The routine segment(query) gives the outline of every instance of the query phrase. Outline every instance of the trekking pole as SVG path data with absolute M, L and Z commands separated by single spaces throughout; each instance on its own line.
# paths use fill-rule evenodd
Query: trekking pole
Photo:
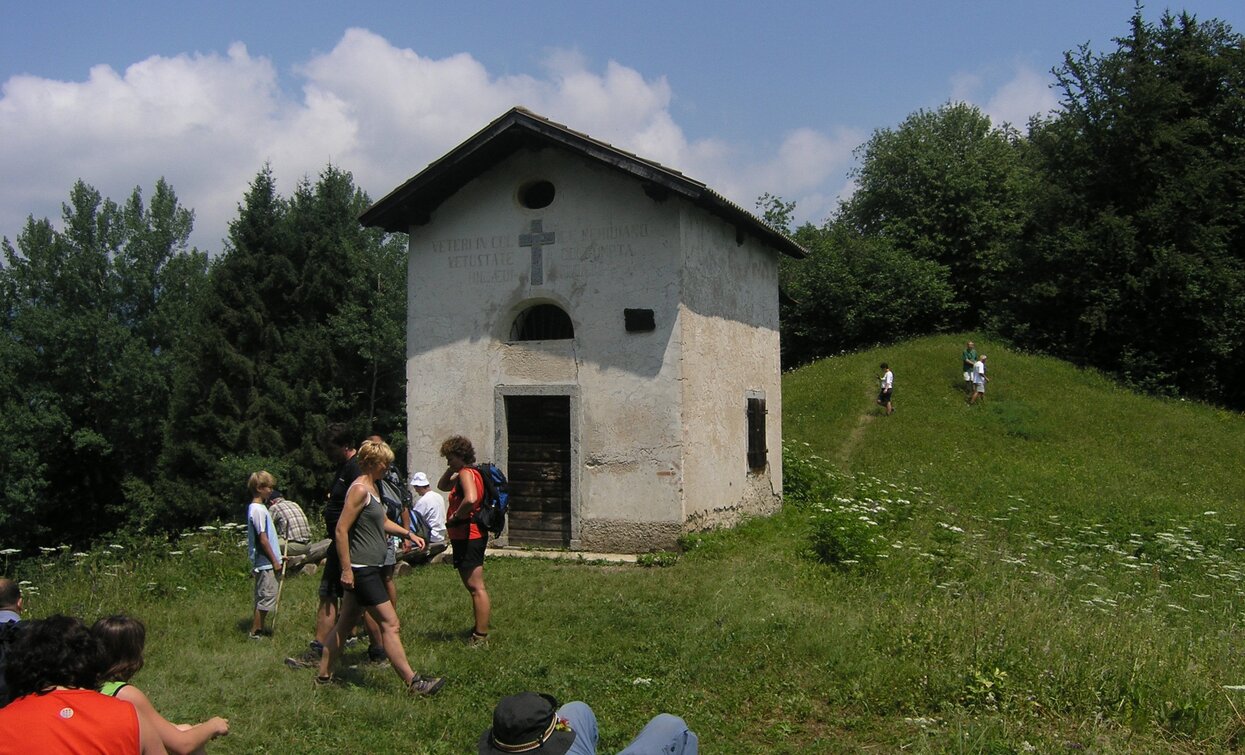
M 273 618 L 271 631 L 274 638 L 278 619 L 280 615 L 279 611 L 280 601 L 286 575 L 288 547 L 289 542 L 287 538 L 282 549 L 282 568 L 279 583 L 278 592 L 273 611 Z

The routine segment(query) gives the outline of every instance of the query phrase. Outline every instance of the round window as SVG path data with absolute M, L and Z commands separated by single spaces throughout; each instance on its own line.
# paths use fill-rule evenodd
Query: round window
M 555 186 L 547 180 L 538 180 L 527 183 L 520 187 L 518 194 L 519 201 L 522 206 L 529 209 L 539 209 L 549 206 L 553 201 L 555 194 Z

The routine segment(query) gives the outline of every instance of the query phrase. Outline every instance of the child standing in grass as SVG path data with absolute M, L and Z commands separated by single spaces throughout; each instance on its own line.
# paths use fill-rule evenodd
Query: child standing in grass
M 883 373 L 879 378 L 880 384 L 880 391 L 876 403 L 884 408 L 888 417 L 894 410 L 892 400 L 893 385 L 894 379 L 893 373 L 889 368 L 888 364 L 884 362 L 879 366 Z
M 146 695 L 128 681 L 144 666 L 145 626 L 136 619 L 121 614 L 98 620 L 91 629 L 91 634 L 99 641 L 102 652 L 102 667 L 106 667 L 101 688 L 103 694 L 128 702 L 136 709 L 140 717 L 156 730 L 169 753 L 202 753 L 208 741 L 229 734 L 229 721 L 220 717 L 214 717 L 205 722 L 195 725 L 171 723 L 156 710 Z
M 253 619 L 249 636 L 253 639 L 260 639 L 265 632 L 264 625 L 267 614 L 274 609 L 278 592 L 277 574 L 284 566 L 277 552 L 278 534 L 268 508 L 268 501 L 275 485 L 274 477 L 264 470 L 252 474 L 248 481 L 248 488 L 252 497 L 247 513 L 247 535 L 248 549 L 255 581 Z
M 984 401 L 984 395 L 986 391 L 986 383 L 989 379 L 986 375 L 986 355 L 981 355 L 978 360 L 974 365 L 973 380 L 974 378 L 974 391 L 969 400 L 970 405 L 976 403 L 979 399 Z

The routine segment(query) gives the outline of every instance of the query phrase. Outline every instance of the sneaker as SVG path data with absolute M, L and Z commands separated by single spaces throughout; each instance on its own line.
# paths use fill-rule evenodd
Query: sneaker
M 441 689 L 444 685 L 445 679 L 441 677 L 430 677 L 426 678 L 416 674 L 408 685 L 407 690 L 409 694 L 417 696 L 431 696 Z
M 285 658 L 285 665 L 291 668 L 295 669 L 314 668 L 319 666 L 321 659 L 321 653 L 316 651 L 314 648 L 310 648 L 302 654 L 298 656 Z
M 316 688 L 321 688 L 333 686 L 338 683 L 338 679 L 331 675 L 325 677 L 317 675 L 313 680 L 313 686 Z
M 250 632 L 247 637 L 252 640 L 259 640 L 266 639 L 266 635 L 262 631 L 258 632 Z
M 383 665 L 388 663 L 388 659 L 383 649 L 373 647 L 369 647 L 367 657 L 369 663 L 375 665 Z
M 483 649 L 488 647 L 489 643 L 489 638 L 487 634 L 479 634 L 473 631 L 466 642 L 467 647 L 473 649 Z

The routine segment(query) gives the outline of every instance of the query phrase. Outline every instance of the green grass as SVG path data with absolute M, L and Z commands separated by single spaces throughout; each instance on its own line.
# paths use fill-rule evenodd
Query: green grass
M 401 632 L 414 667 L 450 677 L 445 690 L 431 700 L 408 700 L 388 667 L 345 670 L 346 687 L 313 691 L 310 672 L 289 672 L 279 659 L 302 649 L 310 632 L 317 580 L 297 577 L 286 584 L 276 640 L 256 643 L 245 637 L 251 590 L 237 533 L 201 532 L 164 548 L 138 542 L 77 558 L 64 552 L 5 568 L 34 584 L 30 614 L 67 611 L 91 620 L 114 610 L 136 614 L 149 625 L 148 664 L 135 680 L 171 720 L 197 721 L 218 713 L 230 719 L 234 733 L 211 746 L 219 752 L 470 752 L 498 697 L 529 688 L 591 703 L 602 725 L 601 752 L 617 751 L 658 710 L 679 713 L 700 734 L 703 752 L 1228 752 L 1245 742 L 1244 695 L 1222 687 L 1245 683 L 1245 555 L 1241 541 L 1245 424 L 1241 417 L 1200 405 L 1139 397 L 1093 373 L 984 342 L 992 376 L 986 405 L 966 408 L 957 363 L 963 337 L 937 337 L 824 361 L 784 376 L 784 431 L 803 468 L 830 472 L 834 493 L 726 532 L 690 537 L 681 559 L 649 559 L 650 568 L 492 558 L 485 571 L 496 614 L 492 647 L 469 651 L 456 636 L 469 626 L 469 602 L 452 568 L 431 566 L 399 580 Z M 824 509 L 858 510 L 878 523 L 867 530 L 882 555 L 873 565 L 827 566 L 810 556 L 809 531 Z M 896 372 L 895 415 L 883 418 L 872 403 L 878 362 L 886 360 Z

